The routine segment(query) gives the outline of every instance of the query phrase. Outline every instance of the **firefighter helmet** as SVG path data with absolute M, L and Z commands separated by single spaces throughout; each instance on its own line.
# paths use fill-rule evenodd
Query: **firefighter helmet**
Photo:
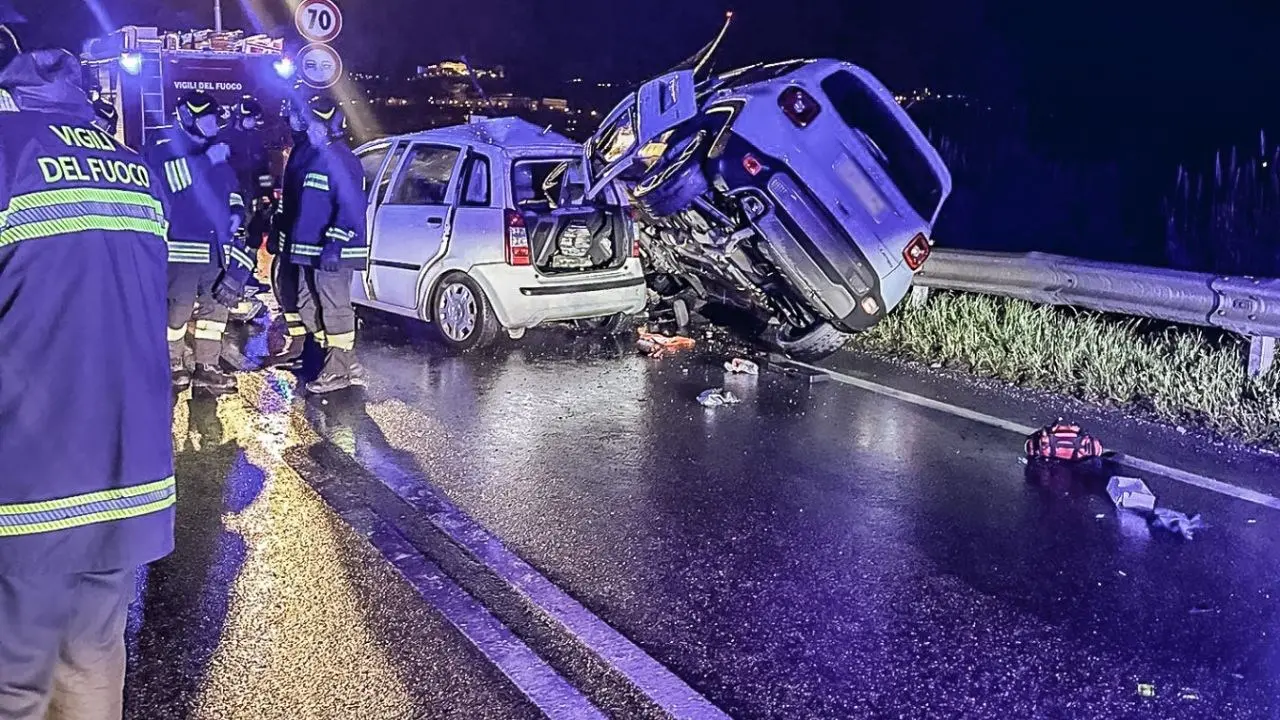
M 26 18 L 19 13 L 13 6 L 10 0 L 0 0 L 0 24 L 21 23 L 26 23 Z
M 204 117 L 211 116 L 221 119 L 222 115 L 222 108 L 214 97 L 203 91 L 189 91 L 180 96 L 177 103 L 176 110 L 179 122 L 183 129 L 196 135 L 205 135 L 198 127 L 198 121 Z
M 264 110 L 262 105 L 253 97 L 249 95 L 244 95 L 236 105 L 233 111 L 233 116 L 238 123 L 251 118 L 260 123 L 264 120 Z
M 311 98 L 308 107 L 311 116 L 310 121 L 320 124 L 325 127 L 330 138 L 335 138 L 345 135 L 347 128 L 346 114 L 332 99 L 322 96 Z
M 0 69 L 6 67 L 21 51 L 21 47 L 16 36 L 8 25 L 27 22 L 25 18 L 15 10 L 8 0 L 0 0 Z

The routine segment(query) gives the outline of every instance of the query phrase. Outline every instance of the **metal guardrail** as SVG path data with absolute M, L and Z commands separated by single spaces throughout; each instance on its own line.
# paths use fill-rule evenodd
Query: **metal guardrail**
M 1100 262 L 1040 253 L 1015 254 L 947 249 L 936 249 L 917 277 L 913 302 L 922 303 L 932 288 L 1016 298 L 1038 304 L 1058 305 L 1228 330 L 1250 338 L 1248 372 L 1254 378 L 1268 371 L 1274 362 L 1276 337 L 1280 337 L 1280 279 L 1228 277 L 1134 265 Z

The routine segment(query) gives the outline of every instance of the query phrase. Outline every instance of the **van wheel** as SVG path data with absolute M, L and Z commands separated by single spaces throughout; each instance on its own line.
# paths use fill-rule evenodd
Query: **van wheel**
M 442 278 L 432 295 L 430 316 L 437 339 L 448 348 L 456 352 L 469 352 L 492 345 L 500 329 L 500 325 L 489 301 L 479 286 L 467 274 L 454 271 Z
M 647 214 L 654 218 L 670 217 L 682 213 L 692 207 L 696 199 L 708 193 L 710 187 L 702 167 L 702 160 L 706 157 L 708 132 L 702 129 L 668 151 L 636 186 L 633 192 L 635 199 Z
M 850 337 L 827 322 L 820 322 L 813 326 L 803 329 L 787 324 L 778 329 L 774 343 L 781 352 L 796 360 L 807 362 L 822 360 L 841 350 L 848 341 Z

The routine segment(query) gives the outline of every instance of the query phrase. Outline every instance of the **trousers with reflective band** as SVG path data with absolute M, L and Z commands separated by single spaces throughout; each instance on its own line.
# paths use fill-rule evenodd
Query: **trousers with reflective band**
M 115 489 L 41 502 L 6 505 L 0 505 L 0 537 L 40 534 L 95 524 L 127 519 L 161 511 L 173 506 L 176 500 L 175 478 L 171 477 L 164 480 L 137 486 Z

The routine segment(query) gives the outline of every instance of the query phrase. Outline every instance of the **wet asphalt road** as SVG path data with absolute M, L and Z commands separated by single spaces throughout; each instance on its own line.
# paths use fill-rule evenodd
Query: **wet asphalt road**
M 240 396 L 192 399 L 189 391 L 176 400 L 174 430 L 179 491 L 176 554 L 150 567 L 139 579 L 138 601 L 132 606 L 129 627 L 130 665 L 126 683 L 126 717 L 141 720 L 244 720 L 452 718 L 526 718 L 540 715 L 418 597 L 366 541 L 341 520 L 280 458 L 297 441 L 286 402 L 263 408 Z M 289 387 L 282 377 L 274 380 L 287 395 Z
M 658 361 L 635 356 L 629 344 L 543 332 L 485 358 L 451 358 L 390 328 L 371 328 L 361 344 L 372 387 L 321 404 L 290 398 L 283 375 L 247 386 L 277 390 L 282 402 L 224 397 L 217 409 L 232 440 L 191 444 L 179 456 L 179 478 L 204 490 L 182 488 L 180 555 L 151 571 L 136 620 L 130 698 L 133 717 L 524 717 L 536 713 L 282 462 L 283 448 L 314 432 L 376 476 L 394 474 L 434 485 L 528 562 L 726 712 L 737 718 L 1270 718 L 1278 711 L 1280 653 L 1273 635 L 1280 591 L 1280 513 L 1157 478 L 1150 481 L 1164 505 L 1204 513 L 1213 526 L 1188 544 L 1115 512 L 1102 490 L 1108 467 L 1036 474 L 1020 463 L 1020 438 L 1001 430 L 846 387 L 776 374 L 724 378 L 721 352 L 699 352 Z M 693 402 L 700 390 L 724 384 L 745 400 L 740 406 L 707 410 Z M 953 401 L 1002 402 L 943 382 Z M 899 372 L 893 383 L 910 388 L 939 384 Z M 1140 698 L 1138 684 L 1154 685 L 1155 698 Z

